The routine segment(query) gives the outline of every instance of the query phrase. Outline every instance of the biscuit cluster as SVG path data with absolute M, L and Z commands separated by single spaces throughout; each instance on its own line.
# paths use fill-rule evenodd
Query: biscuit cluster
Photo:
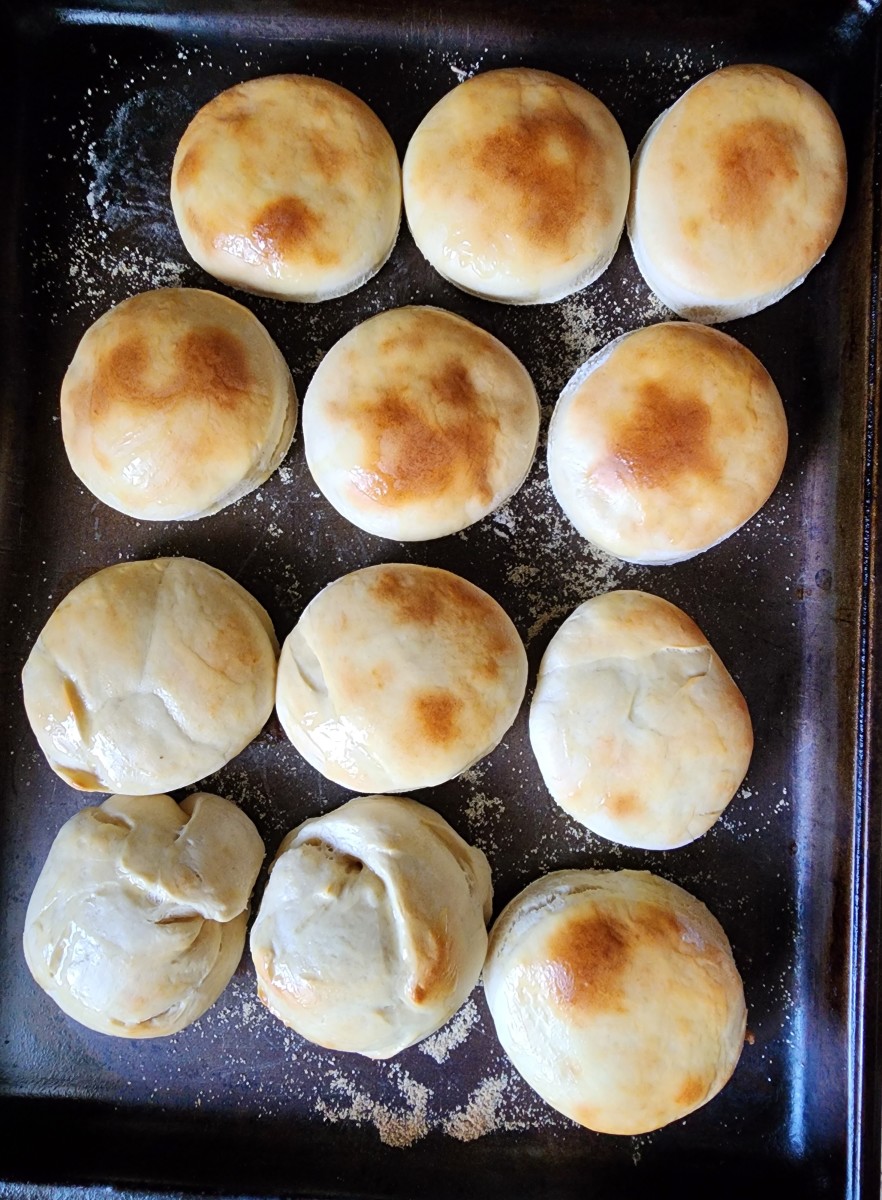
M 712 1099 L 733 1073 L 745 1038 L 745 995 L 726 934 L 701 902 L 649 872 L 562 870 L 534 881 L 509 903 L 492 926 L 491 863 L 413 793 L 453 778 L 498 747 L 525 700 L 528 658 L 514 623 L 491 595 L 448 570 L 394 562 L 350 572 L 314 596 L 281 646 L 264 608 L 230 576 L 192 558 L 162 558 L 110 565 L 73 589 L 48 619 L 22 673 L 27 716 L 50 766 L 70 787 L 111 797 L 79 812 L 57 833 L 25 918 L 25 958 L 36 981 L 68 1015 L 97 1032 L 132 1038 L 171 1035 L 197 1019 L 222 993 L 240 959 L 265 846 L 252 822 L 228 800 L 204 793 L 172 798 L 228 763 L 258 735 L 274 708 L 289 741 L 318 774 L 361 795 L 292 829 L 278 848 L 249 939 L 260 999 L 277 1018 L 320 1046 L 386 1059 L 440 1028 L 482 976 L 498 1038 L 519 1072 L 549 1104 L 591 1130 L 631 1135 L 664 1126 Z M 610 109 L 575 82 L 532 68 L 487 71 L 451 90 L 418 124 L 400 167 L 392 139 L 369 106 L 337 83 L 302 75 L 267 76 L 226 90 L 196 113 L 180 141 L 171 171 L 171 202 L 184 246 L 207 273 L 230 286 L 286 302 L 313 303 L 347 294 L 378 273 L 394 250 L 403 208 L 416 245 L 437 272 L 461 290 L 504 304 L 549 304 L 591 284 L 611 263 L 626 224 L 639 271 L 681 318 L 620 336 L 581 365 L 560 396 L 550 423 L 546 457 L 554 498 L 587 542 L 626 561 L 652 565 L 687 560 L 737 532 L 768 500 L 785 466 L 788 424 L 776 386 L 756 356 L 712 324 L 758 311 L 798 285 L 829 247 L 843 213 L 846 168 L 840 130 L 826 102 L 804 82 L 775 67 L 731 66 L 702 79 L 654 122 L 632 161 Z M 530 742 L 550 796 L 589 831 L 627 845 L 667 851 L 702 836 L 730 803 L 748 771 L 754 738 L 746 701 L 718 655 L 686 613 L 649 592 L 618 591 L 587 600 L 564 620 L 544 654 L 529 711 Z M 493 512 L 519 489 L 533 465 L 541 421 L 535 386 L 518 358 L 494 336 L 454 313 L 415 304 L 377 314 L 344 334 L 319 365 L 302 401 L 305 459 L 319 492 L 346 520 L 378 538 L 420 543 L 458 532 Z M 290 452 L 299 405 L 286 360 L 249 309 L 208 289 L 150 291 L 121 302 L 85 332 L 61 386 L 61 428 L 72 469 L 98 499 L 138 521 L 204 520 L 265 482 Z

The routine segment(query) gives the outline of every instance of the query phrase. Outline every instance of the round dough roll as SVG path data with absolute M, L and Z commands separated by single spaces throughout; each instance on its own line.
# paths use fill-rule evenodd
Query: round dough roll
M 108 505 L 132 517 L 148 520 L 191 520 L 209 515 L 236 501 L 265 481 L 280 464 L 291 445 L 297 418 L 297 398 L 288 366 L 264 327 L 247 309 L 227 298 L 201 289 L 150 290 L 122 302 L 96 321 L 81 339 L 60 390 L 63 440 L 73 470 L 90 491 Z
M 215 277 L 231 285 L 282 300 L 309 302 L 337 297 L 354 290 L 378 272 L 393 249 L 401 221 L 401 179 L 397 153 L 387 130 L 369 107 L 351 92 L 335 83 L 305 75 L 286 74 L 250 80 L 222 92 L 196 113 L 179 143 L 172 170 L 171 201 L 181 238 L 195 261 Z
M 683 1117 L 713 1098 L 731 1077 L 743 1047 L 746 1019 L 743 987 L 725 933 L 706 907 L 679 886 L 644 871 L 558 870 L 528 886 L 503 911 L 492 929 L 484 977 L 485 994 L 500 1042 L 522 1077 L 553 1107 L 580 1124 L 598 1132 L 634 1135 L 651 1131 Z
M 492 512 L 520 487 L 533 461 L 539 429 L 539 405 L 531 379 L 517 358 L 496 338 L 457 315 L 430 307 L 407 307 L 383 312 L 351 330 L 326 354 L 305 395 L 303 424 L 306 457 L 315 482 L 333 506 L 352 523 L 373 534 L 402 541 L 426 540 L 457 532 Z
M 652 565 L 679 562 L 707 550 L 735 532 L 763 506 L 780 478 L 787 452 L 787 424 L 781 398 L 768 372 L 751 352 L 728 335 L 697 324 L 673 322 L 648 327 L 620 336 L 582 365 L 563 390 L 550 422 L 547 455 L 551 487 L 561 507 L 580 533 L 600 548 L 627 561 Z
M 511 620 L 489 595 L 460 577 L 440 569 L 407 564 L 385 564 L 356 571 L 331 583 L 310 603 L 282 647 L 276 701 L 278 716 L 289 738 L 307 761 L 326 777 L 356 791 L 403 791 L 435 785 L 455 776 L 491 751 L 513 722 L 525 692 L 527 665 L 525 649 Z
M 589 284 L 609 266 L 623 231 L 630 186 L 628 150 L 618 123 L 602 102 L 577 84 L 554 74 L 523 67 L 484 72 L 454 88 L 431 109 L 412 136 L 403 164 L 404 200 L 408 223 L 418 247 L 437 272 L 462 289 L 491 300 L 513 303 L 555 302 Z
M 717 70 L 694 85 L 651 126 L 635 157 L 628 227 L 635 258 L 648 285 L 668 307 L 687 319 L 711 324 L 749 315 L 777 301 L 801 283 L 826 252 L 840 224 L 846 196 L 846 153 L 840 127 L 826 101 L 804 81 L 781 69 L 760 65 L 736 65 Z
M 279 848 L 251 935 L 251 951 L 257 974 L 259 996 L 274 1015 L 308 1039 L 327 1048 L 358 1053 L 377 1060 L 390 1057 L 435 1031 L 453 1015 L 477 983 L 485 957 L 492 896 L 490 869 L 483 853 L 464 842 L 439 814 L 408 798 L 383 796 L 357 797 L 329 814 L 308 820 L 287 835 Z
M 555 634 L 542 660 L 530 712 L 530 738 L 544 781 L 556 802 L 591 831 L 622 844 L 649 849 L 668 849 L 684 845 L 705 833 L 723 812 L 746 775 L 753 747 L 752 727 L 745 700 L 722 662 L 693 621 L 676 606 L 656 596 L 637 591 L 615 591 L 580 604 Z
M 64 598 L 41 631 L 23 670 L 24 703 L 31 726 L 52 769 L 71 786 L 86 791 L 118 791 L 130 795 L 147 795 L 188 785 L 219 769 L 255 738 L 272 712 L 278 646 L 268 614 L 250 594 L 223 572 L 190 558 L 162 558 L 113 565 L 88 578 Z
M 69 1017 L 98 1032 L 126 1038 L 160 1037 L 176 1033 L 202 1015 L 218 998 L 235 971 L 244 949 L 250 895 L 264 856 L 264 845 L 251 820 L 232 803 L 213 794 L 191 794 L 179 806 L 169 795 L 112 796 L 100 806 L 80 810 L 59 831 L 36 884 L 25 917 L 24 954 L 33 978 Z

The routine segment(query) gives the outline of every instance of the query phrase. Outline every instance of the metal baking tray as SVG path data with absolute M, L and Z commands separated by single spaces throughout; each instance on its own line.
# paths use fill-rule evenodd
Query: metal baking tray
M 786 1186 L 799 1197 L 879 1196 L 880 815 L 871 784 L 881 751 L 875 678 L 878 630 L 876 462 L 879 247 L 879 25 L 872 0 L 621 3 L 452 2 L 168 3 L 94 0 L 90 5 L 3 4 L 0 42 L 3 136 L 0 469 L 0 610 L 4 693 L 0 734 L 0 1186 L 8 1197 L 206 1192 L 237 1196 L 434 1197 L 477 1194 L 549 1198 L 765 1193 Z M 55 832 L 88 798 L 69 789 L 46 768 L 24 719 L 17 674 L 38 630 L 70 586 L 110 562 L 162 554 L 193 554 L 233 574 L 266 605 L 284 637 L 310 598 L 333 577 L 372 562 L 406 560 L 445 566 L 486 587 L 510 612 L 528 646 L 532 679 L 550 636 L 579 601 L 614 586 L 650 589 L 678 603 L 698 621 L 747 695 L 757 747 L 746 783 L 719 823 L 699 842 L 665 854 L 623 849 L 585 833 L 555 808 L 541 783 L 527 742 L 526 705 L 502 746 L 465 776 L 421 795 L 491 857 L 498 908 L 543 871 L 573 866 L 650 868 L 695 892 L 724 924 L 746 983 L 749 1035 L 739 1069 L 720 1097 L 685 1120 L 643 1138 L 595 1136 L 550 1111 L 517 1076 L 497 1045 L 480 987 L 443 1032 L 384 1065 L 312 1048 L 260 1009 L 247 957 L 220 1002 L 198 1023 L 171 1039 L 137 1043 L 97 1036 L 66 1019 L 31 982 L 19 948 L 25 904 Z M 58 428 L 58 390 L 64 370 L 85 327 L 111 304 L 146 287 L 183 284 L 226 290 L 189 262 L 175 231 L 166 190 L 175 143 L 195 110 L 220 89 L 258 74 L 300 70 L 340 81 L 373 106 L 403 151 L 414 127 L 437 98 L 473 71 L 524 63 L 562 73 L 598 93 L 620 121 L 632 151 L 655 116 L 703 73 L 731 61 L 770 61 L 803 75 L 831 101 L 847 137 L 850 177 L 845 223 L 826 258 L 804 285 L 769 310 L 725 327 L 758 355 L 780 386 L 792 438 L 782 482 L 763 512 L 730 540 L 685 565 L 632 568 L 595 553 L 571 529 L 549 493 L 543 448 L 523 490 L 504 509 L 457 537 L 403 546 L 359 533 L 329 508 L 307 475 L 300 433 L 281 472 L 230 510 L 193 524 L 142 524 L 114 513 L 84 492 L 67 465 Z M 608 273 L 581 294 L 555 305 L 512 309 L 456 291 L 428 268 L 404 228 L 388 266 L 353 296 L 309 307 L 239 296 L 266 324 L 290 362 L 301 397 L 320 358 L 347 329 L 374 312 L 411 301 L 447 306 L 492 331 L 520 356 L 536 380 L 547 420 L 560 387 L 591 350 L 622 332 L 666 318 L 640 279 L 625 239 Z M 259 825 L 271 855 L 290 826 L 347 798 L 303 763 L 272 720 L 256 743 L 206 785 L 238 801 Z

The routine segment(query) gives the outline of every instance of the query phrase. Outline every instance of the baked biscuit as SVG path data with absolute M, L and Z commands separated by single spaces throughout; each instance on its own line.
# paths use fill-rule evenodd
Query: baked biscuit
M 354 328 L 329 351 L 316 372 L 305 395 L 303 423 L 306 458 L 315 482 L 333 506 L 352 523 L 373 534 L 402 541 L 426 540 L 457 532 L 493 511 L 520 487 L 532 463 L 538 435 L 539 407 L 533 383 L 516 357 L 496 338 L 457 315 L 430 307 L 407 307 L 383 312 Z
M 160 289 L 133 296 L 105 314 L 83 335 L 60 390 L 63 441 L 73 470 L 90 491 L 108 505 L 128 515 L 145 520 L 188 520 L 207 516 L 232 503 L 264 482 L 280 464 L 289 449 L 297 419 L 297 399 L 288 366 L 266 330 L 246 308 L 218 294 L 196 289 Z
M 284 644 L 280 660 L 276 701 L 278 716 L 289 738 L 308 762 L 329 779 L 357 791 L 406 791 L 438 784 L 458 774 L 494 749 L 514 720 L 526 689 L 527 653 L 513 624 L 499 605 L 480 588 L 445 570 L 409 564 L 386 564 L 361 569 L 332 582 L 309 604 Z
M 646 564 L 667 564 L 690 558 L 730 536 L 762 507 L 780 479 L 787 451 L 787 423 L 780 396 L 768 372 L 751 352 L 727 335 L 701 325 L 675 322 L 646 327 L 616 339 L 581 366 L 563 390 L 550 422 L 547 453 L 550 482 L 556 498 L 581 535 L 604 550 L 627 561 Z
M 528 886 L 503 911 L 493 927 L 484 974 L 485 994 L 500 1042 L 522 1077 L 554 1108 L 591 1130 L 636 1136 L 682 1118 L 714 1097 L 732 1076 L 743 1046 L 746 1020 L 743 986 L 725 933 L 704 905 L 675 884 L 643 871 L 558 870 Z
M 147 795 L 188 785 L 221 768 L 256 737 L 272 711 L 278 646 L 268 614 L 248 592 L 226 574 L 192 558 L 162 558 L 113 565 L 87 578 L 60 602 L 38 637 L 23 670 L 24 701 L 30 725 L 52 769 L 70 785 L 81 790 Z
M 730 802 L 746 774 L 754 742 L 746 702 L 722 662 L 693 621 L 666 599 L 638 591 L 614 591 L 586 601 L 573 612 L 555 634 L 542 660 L 530 711 L 530 738 L 543 778 L 555 801 L 590 830 L 617 842 L 648 849 L 668 849 L 686 844 L 706 832 Z
M 635 155 L 628 227 L 635 259 L 648 285 L 668 307 L 685 318 L 711 324 L 749 315 L 777 301 L 801 283 L 826 252 L 841 222 L 846 194 L 846 156 L 841 130 L 827 102 L 803 80 L 781 69 L 762 65 L 739 65 L 723 68 L 701 79 L 654 122 Z
M 251 820 L 232 803 L 215 795 L 201 793 L 188 796 L 179 806 L 169 795 L 112 796 L 100 806 L 81 809 L 59 830 L 34 889 L 25 918 L 24 953 L 34 979 L 69 1017 L 100 1033 L 129 1038 L 163 1037 L 177 1032 L 201 1016 L 219 997 L 238 965 L 244 948 L 250 895 L 264 856 L 264 845 Z
M 462 289 L 491 300 L 513 303 L 555 302 L 594 281 L 610 263 L 622 234 L 630 187 L 628 149 L 616 120 L 600 100 L 573 82 L 548 72 L 519 67 L 482 73 L 454 88 L 433 107 L 414 132 L 403 163 L 404 202 L 409 227 L 421 252 L 441 275 Z
M 199 110 L 186 129 L 175 155 L 171 183 L 172 208 L 184 246 L 201 267 L 227 284 L 283 300 L 313 302 L 345 295 L 371 278 L 387 260 L 397 237 L 401 208 L 400 170 L 395 148 L 383 124 L 363 101 L 337 83 L 305 75 L 286 74 L 250 80 L 224 91 Z
M 486 921 L 490 918 L 492 890 L 489 866 L 483 852 L 466 844 L 438 814 L 408 798 L 383 796 L 357 797 L 329 814 L 308 820 L 282 840 L 251 934 L 251 951 L 257 974 L 259 996 L 275 1016 L 313 1042 L 332 1049 L 359 1053 L 375 1059 L 390 1057 L 438 1029 L 458 1009 L 478 981 L 487 946 Z

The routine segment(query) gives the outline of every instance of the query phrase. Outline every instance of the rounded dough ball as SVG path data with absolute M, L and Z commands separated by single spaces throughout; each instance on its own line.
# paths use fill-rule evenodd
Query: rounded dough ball
M 561 394 L 551 420 L 548 439 L 548 470 L 553 493 L 578 532 L 598 547 L 627 561 L 652 565 L 682 561 L 708 549 L 732 534 L 761 508 L 779 481 L 787 453 L 787 424 L 781 398 L 768 372 L 751 352 L 728 335 L 701 325 L 675 322 L 650 326 L 618 337 L 579 368 Z
M 824 255 L 840 225 L 846 196 L 846 153 L 840 127 L 826 101 L 804 81 L 781 69 L 760 65 L 736 65 L 717 70 L 694 85 L 653 123 L 635 157 L 628 227 L 635 259 L 648 285 L 669 308 L 688 319 L 711 324 L 749 315 L 779 300 L 799 284 Z
M 355 95 L 333 82 L 304 75 L 286 74 L 250 80 L 222 92 L 197 112 L 185 131 L 174 158 L 170 198 L 181 237 L 188 252 L 206 271 L 228 284 L 282 300 L 309 302 L 333 298 L 351 292 L 377 273 L 391 253 L 400 225 L 401 183 L 398 158 L 390 136 L 373 111 Z
M 492 929 L 484 977 L 485 996 L 502 1046 L 523 1078 L 554 1108 L 590 1130 L 616 1134 L 644 1134 L 683 1117 L 713 1098 L 731 1077 L 743 1047 L 746 1019 L 743 987 L 725 933 L 706 907 L 683 889 L 646 871 L 557 871 L 529 885 L 503 911 Z
M 418 247 L 437 272 L 461 289 L 491 300 L 513 303 L 555 302 L 592 282 L 609 266 L 623 231 L 630 186 L 628 149 L 616 120 L 600 100 L 573 82 L 551 73 L 521 67 L 485 72 L 455 87 L 432 108 L 412 136 L 403 164 L 404 200 L 408 223 Z
M 80 810 L 59 831 L 32 894 L 25 919 L 24 953 L 33 978 L 69 1017 L 98 1032 L 128 1038 L 162 1037 L 175 1033 L 201 1016 L 218 998 L 235 971 L 244 949 L 250 895 L 264 856 L 264 845 L 251 820 L 232 803 L 213 794 L 191 794 L 179 806 L 169 795 L 112 796 L 100 806 Z
M 272 712 L 278 646 L 268 614 L 250 594 L 223 572 L 190 558 L 160 558 L 114 565 L 98 572 L 73 589 L 57 607 L 38 637 L 23 671 L 24 701 L 31 727 L 52 769 L 71 786 L 86 791 L 118 791 L 130 795 L 147 795 L 188 785 L 219 769 L 255 738 Z
M 491 751 L 513 722 L 525 692 L 527 665 L 525 649 L 510 618 L 488 594 L 460 577 L 441 569 L 405 564 L 385 564 L 356 571 L 331 583 L 310 603 L 282 647 L 275 705 L 285 732 L 306 760 L 326 777 L 356 791 L 405 791 L 435 785 L 455 776 Z
M 357 797 L 329 814 L 308 820 L 287 835 L 279 848 L 251 935 L 251 951 L 257 974 L 259 996 L 274 1015 L 309 1040 L 330 1049 L 355 1052 L 377 1060 L 390 1057 L 435 1031 L 453 1015 L 478 981 L 487 946 L 486 921 L 490 918 L 492 894 L 490 871 L 485 854 L 464 842 L 439 814 L 408 798 L 383 796 Z
M 539 405 L 531 379 L 517 358 L 496 338 L 457 315 L 430 307 L 408 307 L 387 311 L 367 320 L 344 336 L 323 359 L 305 395 L 303 424 L 306 457 L 315 482 L 333 506 L 357 526 L 379 536 L 405 541 L 432 539 L 456 532 L 494 511 L 520 487 L 532 463 L 538 437 Z
M 530 738 L 544 781 L 556 802 L 591 831 L 622 844 L 649 849 L 668 849 L 687 844 L 707 831 L 732 799 L 747 771 L 753 747 L 752 723 L 744 699 L 722 662 L 693 621 L 677 607 L 656 596 L 637 591 L 615 591 L 580 604 L 555 634 L 542 660 L 530 712 Z
M 145 520 L 188 520 L 207 516 L 231 504 L 264 482 L 280 464 L 290 447 L 297 419 L 297 399 L 289 369 L 263 325 L 246 309 L 230 299 L 201 289 L 150 290 L 122 302 L 96 321 L 81 339 L 61 389 L 61 420 L 65 447 L 73 470 L 90 491 L 108 505 L 128 515 Z

